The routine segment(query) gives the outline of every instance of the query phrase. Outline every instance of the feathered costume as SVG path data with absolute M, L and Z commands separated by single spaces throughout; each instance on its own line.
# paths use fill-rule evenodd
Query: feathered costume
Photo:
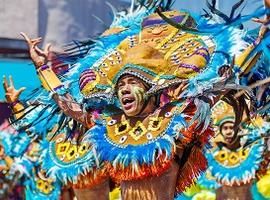
M 37 199 L 51 199 L 55 200 L 59 199 L 60 195 L 61 187 L 61 183 L 54 181 L 56 180 L 45 178 L 47 177 L 43 175 L 41 176 L 42 171 L 40 167 L 40 157 L 42 150 L 42 142 L 39 143 L 33 140 L 25 133 L 21 132 L 19 133 L 15 131 L 11 132 L 7 129 L 3 129 L 0 135 L 1 143 L 5 150 L 5 155 L 12 158 L 12 163 L 9 170 L 5 175 L 5 179 L 12 181 L 10 186 L 15 188 L 6 188 L 7 192 L 3 192 L 2 198 L 7 198 L 7 194 L 9 198 L 22 199 L 24 198 L 28 200 Z M 25 190 L 22 192 L 17 194 L 16 190 Z
M 262 41 L 256 43 L 241 27 L 242 23 L 254 17 L 259 17 L 265 14 L 266 10 L 261 8 L 249 16 L 234 16 L 234 11 L 225 23 L 217 23 L 209 14 L 205 17 L 190 14 L 186 12 L 174 11 L 168 11 L 171 1 L 154 1 L 148 4 L 144 2 L 137 3 L 133 1 L 131 8 L 126 12 L 115 13 L 115 18 L 110 28 L 95 40 L 82 43 L 78 43 L 77 47 L 70 47 L 71 54 L 68 58 L 73 62 L 68 71 L 57 77 L 47 65 L 40 67 L 38 71 L 43 87 L 52 92 L 51 94 L 42 89 L 34 90 L 35 104 L 25 110 L 25 114 L 15 123 L 31 132 L 43 135 L 49 133 L 48 137 L 50 141 L 44 156 L 43 169 L 49 174 L 67 184 L 71 184 L 75 188 L 91 188 L 110 177 L 117 183 L 161 176 L 169 169 L 176 160 L 179 168 L 176 183 L 175 194 L 181 192 L 187 187 L 191 185 L 199 174 L 206 169 L 207 163 L 203 150 L 213 132 L 210 123 L 210 108 L 215 102 L 215 98 L 222 94 L 229 100 L 237 89 L 249 89 L 245 86 L 256 79 L 247 79 L 243 81 L 238 78 L 247 76 L 252 67 L 259 69 L 261 65 L 255 65 L 262 51 L 267 55 L 267 33 Z M 159 108 L 153 113 L 135 122 L 130 121 L 123 112 L 116 94 L 116 85 L 121 77 L 131 75 L 141 80 L 150 87 L 143 98 L 147 99 L 154 95 L 159 103 Z M 188 88 L 179 96 L 175 96 L 171 89 L 182 83 L 189 83 Z M 235 73 L 228 77 L 219 72 L 223 66 L 228 67 Z M 211 12 L 217 13 L 214 6 L 209 5 Z M 257 74 L 266 74 L 264 69 L 261 73 L 254 72 L 252 78 Z M 183 156 L 178 155 L 178 149 L 183 150 Z M 267 99 L 263 97 L 264 103 L 256 106 L 265 105 Z M 243 113 L 242 107 L 239 113 Z
M 269 156 L 269 145 L 268 147 L 269 139 L 265 136 L 269 136 L 269 124 L 260 118 L 254 119 L 248 124 L 243 122 L 241 130 L 237 134 L 240 139 L 240 147 L 232 149 L 227 148 L 225 144 L 224 139 L 220 132 L 220 125 L 227 123 L 235 123 L 235 115 L 231 106 L 223 101 L 219 101 L 212 111 L 212 114 L 216 128 L 216 137 L 212 140 L 213 148 L 206 153 L 206 157 L 208 162 L 208 169 L 198 180 L 197 184 L 201 187 L 207 190 L 211 190 L 219 192 L 223 190 L 223 197 L 219 196 L 222 194 L 217 194 L 217 199 L 226 198 L 236 198 L 241 196 L 246 199 L 252 194 L 253 199 L 264 199 L 263 197 L 258 198 L 259 194 L 255 187 L 256 180 L 262 176 L 265 172 L 269 163 L 268 154 Z M 237 193 L 234 192 L 235 188 L 239 188 Z M 244 192 L 244 186 L 246 186 L 246 192 Z M 250 186 L 254 183 L 253 187 Z

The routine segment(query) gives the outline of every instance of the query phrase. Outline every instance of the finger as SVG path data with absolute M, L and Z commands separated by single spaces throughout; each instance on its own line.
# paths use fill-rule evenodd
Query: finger
M 6 77 L 7 76 L 3 76 L 3 85 L 5 92 L 7 92 L 8 84 Z
M 42 37 L 38 37 L 38 38 L 31 39 L 32 42 L 39 41 L 43 40 L 42 39 Z
M 39 55 L 43 55 L 44 57 L 45 53 L 45 52 L 41 50 L 38 46 L 35 46 L 34 48 L 37 52 Z
M 176 90 L 175 89 L 177 96 L 179 93 L 185 85 L 185 83 L 181 83 Z
M 25 90 L 27 89 L 24 87 L 23 87 L 21 88 L 16 92 L 15 96 L 17 97 Z
M 33 40 L 32 42 L 31 40 L 31 45 L 34 47 L 40 43 L 42 41 L 40 40 Z
M 46 44 L 44 52 L 47 57 L 49 53 L 51 48 L 51 44 L 49 43 L 47 44 Z
M 33 39 L 31 41 L 32 44 L 40 43 L 42 40 L 42 38 L 40 36 L 39 38 Z
M 31 41 L 29 37 L 23 32 L 20 32 L 20 35 L 24 37 L 24 38 L 27 42 L 29 45 L 31 42 Z
M 9 79 L 10 83 L 10 87 L 14 87 L 14 82 L 12 76 L 10 74 Z
M 252 21 L 257 23 L 261 23 L 262 24 L 266 22 L 266 20 L 257 18 L 253 18 Z
M 188 87 L 189 86 L 187 82 L 182 89 L 182 91 L 186 90 Z

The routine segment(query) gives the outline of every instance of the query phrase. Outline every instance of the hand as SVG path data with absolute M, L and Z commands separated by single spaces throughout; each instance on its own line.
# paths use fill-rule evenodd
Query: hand
M 9 77 L 10 85 L 9 85 L 7 80 L 5 76 L 3 78 L 3 85 L 5 92 L 6 101 L 9 103 L 13 103 L 17 101 L 20 95 L 20 94 L 27 88 L 23 87 L 18 90 L 15 89 L 14 86 L 13 80 L 11 76 Z
M 267 24 L 269 21 L 270 20 L 266 17 L 262 19 L 258 18 L 253 18 L 252 21 L 260 24 Z
M 186 82 L 181 83 L 179 86 L 177 86 L 172 88 L 168 88 L 168 95 L 174 99 L 175 100 L 179 100 L 181 99 L 181 95 L 187 88 L 188 87 L 188 83 Z
M 25 33 L 21 32 L 20 34 L 23 36 L 27 43 L 29 47 L 29 50 L 30 56 L 35 65 L 37 69 L 42 66 L 46 64 L 48 60 L 48 55 L 50 51 L 51 45 L 52 44 L 48 44 L 46 45 L 44 50 L 42 50 L 37 46 L 41 41 L 42 38 L 41 37 L 34 39 L 30 39 Z
M 254 22 L 262 24 L 259 32 L 257 41 L 260 42 L 261 40 L 264 36 L 268 30 L 268 27 L 265 25 L 269 24 L 270 20 L 270 16 L 269 15 L 267 16 L 266 17 L 262 19 L 258 18 L 253 18 L 252 21 L 254 21 Z
M 228 65 L 223 65 L 218 69 L 218 73 L 220 77 L 223 77 L 228 78 L 232 76 L 233 70 L 232 72 L 232 67 Z
M 253 18 L 252 21 L 254 21 L 254 22 L 262 24 L 261 28 L 260 29 L 258 37 L 256 41 L 256 43 L 260 43 L 264 36 L 267 32 L 269 30 L 267 26 L 268 23 L 269 25 L 270 19 L 270 14 L 267 14 L 263 19 L 257 18 Z M 264 4 L 266 9 L 270 9 L 270 0 L 264 0 Z

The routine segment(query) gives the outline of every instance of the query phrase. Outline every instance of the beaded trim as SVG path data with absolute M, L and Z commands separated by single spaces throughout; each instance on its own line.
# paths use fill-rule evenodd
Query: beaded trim
M 188 68 L 194 70 L 196 72 L 200 72 L 200 70 L 197 66 L 190 64 L 182 63 L 178 66 L 181 67 Z
M 117 51 L 114 49 L 109 49 L 106 55 L 105 55 L 95 62 L 92 66 L 92 68 L 95 68 L 93 69 L 98 68 L 99 68 L 100 65 L 109 57 L 114 53 Z
M 147 91 L 146 94 L 147 95 L 149 96 L 154 94 L 158 92 L 158 91 L 169 87 L 175 85 L 186 82 L 188 82 L 188 79 L 184 79 L 178 80 L 180 79 L 176 79 L 174 80 L 163 84 L 159 87 L 155 87 L 149 88 L 151 89 Z
M 172 39 L 179 31 L 177 28 L 176 30 L 175 30 L 168 36 L 159 43 L 160 44 L 156 46 L 157 49 L 161 49 L 164 45 Z
M 168 129 L 171 128 L 172 123 L 173 123 L 176 116 L 177 116 L 176 114 L 177 112 L 178 114 L 177 109 L 176 109 L 172 115 L 171 119 L 166 127 L 166 129 L 158 136 L 153 140 L 147 142 L 141 145 L 144 146 L 145 146 L 149 144 L 154 143 L 161 138 L 167 134 L 171 134 L 172 133 L 168 133 Z M 112 145 L 122 149 L 126 148 L 128 146 L 125 146 L 119 145 L 110 140 L 111 139 L 107 137 L 107 131 L 103 133 L 104 137 L 108 143 L 110 143 Z M 172 134 L 173 137 L 176 134 Z

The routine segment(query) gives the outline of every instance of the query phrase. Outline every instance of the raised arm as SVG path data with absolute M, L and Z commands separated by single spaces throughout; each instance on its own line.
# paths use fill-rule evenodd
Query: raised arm
M 91 126 L 91 116 L 87 113 L 83 112 L 83 110 L 79 104 L 75 102 L 70 94 L 66 92 L 62 95 L 59 95 L 57 92 L 63 90 L 64 86 L 60 80 L 50 67 L 47 65 L 48 59 L 48 53 L 49 55 L 51 45 L 47 44 L 44 50 L 40 49 L 37 45 L 41 42 L 41 38 L 34 39 L 30 39 L 25 33 L 20 33 L 25 39 L 29 47 L 30 56 L 35 66 L 40 80 L 44 88 L 45 89 L 53 93 L 52 97 L 61 109 L 64 114 L 72 118 L 78 122 L 82 124 L 87 128 Z
M 16 119 L 19 119 L 24 113 L 24 107 L 22 103 L 18 101 L 20 94 L 27 88 L 23 87 L 18 90 L 15 89 L 12 77 L 10 75 L 9 80 L 10 84 L 9 84 L 7 79 L 4 75 L 3 80 L 3 87 L 5 92 L 5 96 L 7 103 L 9 103 Z

